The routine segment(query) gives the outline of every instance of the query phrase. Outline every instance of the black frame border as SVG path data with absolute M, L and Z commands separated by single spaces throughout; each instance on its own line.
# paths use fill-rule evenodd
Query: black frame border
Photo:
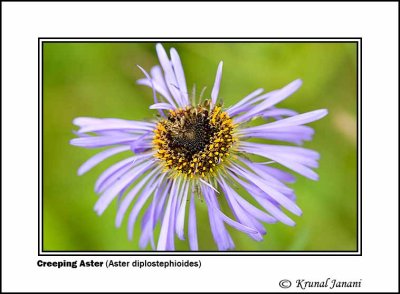
M 362 106 L 362 37 L 310 37 L 296 38 L 292 37 L 266 38 L 256 37 L 230 38 L 222 37 L 218 38 L 214 37 L 206 38 L 168 37 L 140 38 L 116 37 L 38 37 L 38 44 L 38 152 L 38 256 L 134 256 L 138 257 L 155 256 L 168 256 L 172 257 L 181 256 L 191 257 L 202 256 L 362 256 L 362 136 L 362 116 L 361 112 Z M 356 55 L 357 63 L 356 67 L 357 75 L 357 83 L 356 92 L 357 98 L 356 117 L 357 124 L 356 137 L 357 193 L 356 197 L 357 205 L 357 234 L 357 249 L 352 251 L 325 251 L 321 250 L 313 251 L 209 251 L 132 251 L 125 250 L 115 251 L 43 251 L 43 244 L 43 130 L 43 45 L 46 43 L 157 43 L 155 42 L 174 43 L 357 43 L 357 49 Z

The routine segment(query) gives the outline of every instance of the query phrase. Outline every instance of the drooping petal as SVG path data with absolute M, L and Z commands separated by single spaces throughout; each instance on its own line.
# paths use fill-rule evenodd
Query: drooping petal
M 236 217 L 239 223 L 247 228 L 248 228 L 252 230 L 247 232 L 249 236 L 255 240 L 260 241 L 263 239 L 262 236 L 258 230 L 254 227 L 254 223 L 252 221 L 249 217 L 247 212 L 238 204 L 235 198 L 235 197 L 237 193 L 229 187 L 224 180 L 219 177 L 218 181 L 220 185 L 223 190 L 229 205 L 230 206 L 232 211 Z M 238 224 L 235 224 L 235 228 L 237 228 Z
M 181 189 L 183 193 L 183 198 L 178 205 L 179 211 L 178 209 L 176 224 L 176 228 L 175 226 L 177 236 L 180 240 L 184 240 L 184 226 L 186 207 L 187 197 L 188 193 L 189 185 L 188 183 L 184 183 L 184 187 L 185 188 Z
M 160 178 L 154 179 L 158 176 L 156 176 L 152 179 L 150 179 L 146 186 L 144 188 L 142 192 L 132 209 L 128 219 L 128 236 L 131 240 L 134 234 L 134 228 L 137 217 L 147 200 L 149 199 L 153 192 L 159 184 L 164 178 L 165 174 L 161 174 Z M 121 213 L 124 214 L 123 210 Z M 157 171 L 160 172 L 160 170 Z M 132 198 L 131 201 L 132 203 Z
M 198 249 L 197 231 L 196 220 L 196 216 L 195 201 L 194 192 L 192 191 L 191 195 L 189 211 L 188 230 L 188 236 L 190 249 L 193 251 L 197 251 Z
M 156 250 L 154 239 L 154 229 L 161 215 L 162 208 L 164 207 L 166 197 L 171 186 L 171 182 L 167 179 L 160 183 L 154 194 L 153 200 L 145 216 L 149 215 L 147 218 L 143 217 L 142 222 L 142 233 L 139 241 L 139 245 L 141 248 L 145 248 L 150 240 L 152 249 Z
M 165 212 L 162 222 L 160 233 L 157 246 L 157 250 L 165 251 L 166 250 L 173 250 L 173 239 L 171 240 L 171 233 L 170 227 L 173 225 L 175 217 L 176 200 L 178 195 L 180 183 L 180 179 L 174 179 L 172 185 L 171 190 Z
M 201 190 L 204 198 L 207 205 L 211 230 L 216 244 L 219 250 L 227 250 L 235 247 L 234 246 L 233 242 L 228 232 L 225 227 L 220 215 L 218 213 L 215 208 L 219 210 L 219 206 L 216 200 L 214 191 L 205 184 L 201 185 Z

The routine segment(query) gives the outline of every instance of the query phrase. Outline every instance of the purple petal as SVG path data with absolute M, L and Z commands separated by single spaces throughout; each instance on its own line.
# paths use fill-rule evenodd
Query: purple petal
M 263 165 L 260 163 L 253 163 L 255 164 L 268 173 L 280 181 L 286 182 L 289 183 L 294 183 L 295 181 L 295 177 L 289 173 L 273 167 Z
M 302 83 L 301 79 L 297 79 L 281 89 L 275 93 L 271 97 L 267 99 L 263 102 L 255 106 L 249 111 L 243 115 L 234 119 L 238 123 L 247 121 L 252 118 L 258 115 L 269 108 L 282 101 L 298 90 Z
M 212 106 L 214 106 L 216 103 L 218 97 L 220 86 L 222 74 L 223 62 L 221 61 L 218 66 L 218 67 L 214 84 L 211 95 L 212 100 L 211 105 Z
M 234 173 L 229 172 L 232 177 L 249 192 L 249 193 L 260 205 L 274 217 L 281 222 L 285 224 L 290 226 L 294 226 L 295 222 L 283 213 L 278 207 L 273 204 L 267 199 L 265 198 L 266 194 L 256 186 L 253 184 L 245 182 L 240 179 L 233 174 Z
M 125 197 L 119 206 L 118 209 L 115 222 L 116 227 L 120 227 L 125 214 L 129 206 L 130 205 L 137 194 L 143 187 L 147 182 L 147 186 L 143 189 L 142 195 L 148 196 L 147 195 L 147 193 L 151 193 L 155 188 L 156 185 L 153 185 L 153 183 L 156 179 L 157 175 L 153 175 L 158 171 L 160 171 L 158 169 L 154 169 L 148 173 L 144 178 L 137 183 L 135 185 L 132 189 Z
M 157 96 L 156 94 L 156 90 L 153 81 L 150 76 L 141 66 L 137 65 L 138 67 L 143 73 L 150 82 L 153 94 L 153 99 L 155 104 L 159 103 L 158 102 Z M 162 110 L 158 109 L 159 114 L 163 117 L 166 117 Z
M 184 188 L 180 189 L 183 191 L 183 198 L 178 205 L 179 209 L 177 215 L 176 228 L 176 233 L 178 237 L 180 240 L 184 240 L 184 226 L 186 207 L 187 197 L 189 185 L 190 184 L 184 183 Z
M 262 116 L 264 118 L 276 117 L 281 116 L 294 116 L 298 114 L 298 113 L 292 110 L 288 109 L 279 108 L 275 108 L 275 109 L 268 110 L 263 113 Z
M 293 170 L 306 177 L 314 180 L 318 180 L 318 175 L 312 170 L 307 167 L 317 167 L 318 165 L 316 160 L 319 156 L 317 152 L 307 149 L 298 147 L 286 146 L 275 146 L 271 145 L 254 143 L 246 142 L 241 142 L 241 144 L 238 148 L 238 150 L 268 158 L 277 162 Z
M 260 241 L 263 239 L 262 236 L 256 228 L 254 228 L 254 225 L 249 217 L 247 212 L 238 204 L 235 198 L 235 196 L 238 194 L 230 188 L 223 179 L 219 178 L 218 181 L 225 194 L 227 201 L 230 206 L 232 211 L 236 217 L 239 222 L 236 222 L 232 220 L 229 223 L 229 224 L 242 231 L 245 229 L 250 231 L 243 231 L 248 233 L 250 237 L 258 241 Z M 239 226 L 244 226 L 244 228 L 240 229 Z M 223 219 L 226 220 L 226 218 Z
M 103 151 L 95 155 L 88 160 L 83 164 L 82 164 L 78 170 L 78 175 L 82 175 L 104 160 L 109 157 L 116 154 L 129 150 L 129 146 L 120 146 Z
M 170 60 L 169 59 L 166 52 L 161 44 L 158 43 L 156 46 L 156 49 L 159 60 L 164 72 L 164 75 L 167 87 L 174 98 L 178 105 L 178 106 L 183 107 L 184 105 L 179 92 L 176 88 L 177 87 L 177 83 Z
M 270 187 L 279 191 L 282 193 L 291 193 L 294 191 L 293 190 L 289 188 L 284 184 L 270 174 L 264 170 L 262 165 L 258 165 L 252 162 L 241 157 L 237 158 L 244 163 L 249 168 L 252 170 L 264 180 Z
M 191 195 L 189 211 L 188 230 L 188 234 L 190 249 L 193 251 L 197 251 L 198 249 L 197 231 L 196 224 L 196 218 L 195 201 L 194 194 L 192 191 Z
M 175 107 L 168 103 L 157 103 L 152 105 L 148 108 L 152 109 L 156 109 L 171 110 L 175 108 Z
M 136 165 L 137 166 L 144 160 L 151 157 L 151 153 L 146 155 L 136 155 L 128 158 L 117 163 L 113 165 L 107 169 L 100 175 L 95 184 L 95 190 L 97 194 L 103 191 L 105 187 L 107 187 L 109 183 L 112 183 L 119 177 L 127 171 L 132 168 Z M 117 177 L 113 177 L 113 176 L 117 174 Z M 121 171 L 125 170 L 125 172 Z
M 265 90 L 261 88 L 254 91 L 242 99 L 237 103 L 226 110 L 226 111 L 231 117 L 241 112 L 240 109 L 241 109 L 243 105 L 247 105 L 250 102 L 256 97 L 264 91 Z
M 166 100 L 171 104 L 175 106 L 176 106 L 174 103 L 172 98 L 170 94 L 164 78 L 162 70 L 160 66 L 158 65 L 156 65 L 152 67 L 151 72 L 150 72 L 153 79 L 153 83 L 158 84 L 164 93 L 165 94 L 159 93 L 162 95 L 163 95 Z
M 258 126 L 254 127 L 248 128 L 248 132 L 253 132 L 257 131 L 264 132 L 270 130 L 290 127 L 297 126 L 312 122 L 316 120 L 320 119 L 327 115 L 327 111 L 326 109 L 322 109 L 320 110 L 313 111 L 306 113 L 297 115 L 287 118 L 283 119 L 273 122 Z
M 185 76 L 183 68 L 181 62 L 180 58 L 175 48 L 171 48 L 170 52 L 171 56 L 171 59 L 173 67 L 178 84 L 179 89 L 182 97 L 182 99 L 185 105 L 188 105 L 189 103 L 188 95 L 187 90 Z
M 176 103 L 171 97 L 169 93 L 170 92 L 166 92 L 154 79 L 151 81 L 147 79 L 143 78 L 145 79 L 140 79 L 136 81 L 138 85 L 142 85 L 147 86 L 151 88 L 153 82 L 153 85 L 156 91 L 166 99 L 168 103 L 174 106 L 175 109 L 176 107 Z M 168 89 L 167 91 L 169 91 Z
M 219 208 L 217 200 L 215 198 L 215 192 L 206 185 L 201 185 L 201 189 L 206 203 L 207 204 L 210 224 L 211 230 L 215 241 L 219 250 L 227 250 L 235 247 L 234 246 L 233 242 L 230 236 L 225 227 L 220 215 L 216 211 L 213 207 Z
M 118 144 L 125 144 L 133 141 L 138 137 L 134 135 L 127 135 L 125 136 L 108 136 L 110 137 L 102 136 L 97 137 L 93 136 L 91 137 L 75 138 L 70 141 L 70 144 L 76 146 L 88 148 L 92 148 L 103 147 Z
M 302 213 L 301 209 L 292 201 L 285 196 L 285 195 L 278 191 L 274 189 L 264 182 L 262 178 L 261 178 L 255 174 L 245 170 L 238 165 L 234 164 L 230 169 L 249 181 L 250 181 L 260 188 L 263 191 L 269 195 L 280 204 L 287 209 L 293 213 L 297 215 L 301 215 Z
M 142 133 L 152 131 L 155 127 L 155 123 L 142 122 L 138 121 L 133 121 L 114 119 L 106 119 L 84 118 L 77 118 L 73 121 L 75 125 L 82 126 L 78 133 L 96 132 L 100 131 L 119 130 L 129 130 L 134 131 L 138 133 Z
M 171 192 L 169 195 L 169 199 L 166 208 L 164 216 L 162 223 L 158 242 L 157 246 L 157 250 L 162 251 L 168 250 L 172 247 L 171 244 L 171 239 L 170 232 L 170 228 L 173 223 L 175 213 L 176 201 L 178 195 L 178 191 L 180 183 L 180 179 L 174 180 L 172 185 Z
M 155 180 L 153 176 L 153 179 L 150 179 L 146 186 L 143 190 L 137 201 L 133 207 L 129 216 L 128 223 L 128 236 L 131 240 L 134 234 L 134 226 L 138 215 L 141 210 L 148 199 L 149 199 L 153 192 L 160 183 L 164 178 L 165 174 L 163 174 L 156 180 Z M 120 213 L 124 214 L 124 211 Z
M 104 193 L 99 198 L 95 205 L 95 210 L 100 216 L 119 192 L 134 181 L 137 178 L 149 169 L 151 169 L 154 164 L 154 160 L 150 160 L 143 165 L 137 168 L 135 168 L 128 172 L 117 181 L 113 185 L 106 189 Z
M 171 186 L 171 183 L 168 179 L 163 182 L 162 181 L 154 194 L 153 200 L 150 206 L 148 211 L 150 211 L 148 219 L 143 218 L 142 223 L 142 228 L 143 226 L 142 233 L 140 239 L 139 244 L 141 248 L 145 248 L 150 240 L 150 242 L 153 250 L 157 249 L 156 248 L 154 240 L 154 229 L 156 225 L 161 214 L 162 209 L 164 205 L 166 197 Z

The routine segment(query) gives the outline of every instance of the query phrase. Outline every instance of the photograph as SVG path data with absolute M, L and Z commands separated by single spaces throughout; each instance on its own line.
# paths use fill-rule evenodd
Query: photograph
M 134 40 L 47 39 L 41 42 L 41 87 L 42 139 L 41 253 L 80 253 L 190 252 L 224 254 L 228 252 L 269 254 L 278 253 L 359 253 L 358 142 L 358 66 L 359 43 L 354 40 L 336 39 L 325 40 L 219 40 L 186 39 Z

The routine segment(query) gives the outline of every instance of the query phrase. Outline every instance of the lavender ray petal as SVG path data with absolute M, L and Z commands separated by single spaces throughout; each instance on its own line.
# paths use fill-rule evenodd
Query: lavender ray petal
M 264 165 L 260 163 L 253 163 L 255 164 L 261 168 L 263 170 L 271 175 L 277 179 L 282 182 L 293 183 L 295 182 L 295 177 L 289 173 L 281 170 L 280 169 Z
M 116 216 L 115 223 L 116 227 L 120 227 L 122 223 L 125 214 L 129 206 L 132 202 L 135 197 L 142 188 L 143 188 L 141 195 L 145 195 L 143 197 L 149 196 L 154 189 L 156 185 L 152 185 L 157 179 L 157 174 L 155 175 L 156 172 L 160 172 L 157 168 L 150 171 L 144 178 L 140 180 L 124 198 L 120 205 L 119 204 L 118 210 Z
M 249 181 L 253 182 L 257 186 L 263 191 L 269 195 L 280 204 L 287 209 L 293 213 L 297 215 L 301 215 L 302 213 L 301 209 L 292 201 L 285 196 L 285 195 L 271 187 L 264 182 L 262 178 L 255 174 L 245 170 L 238 165 L 234 164 L 230 169 Z
M 165 175 L 166 174 L 162 174 L 159 178 L 155 179 L 157 175 L 150 179 L 146 186 L 144 188 L 142 192 L 132 209 L 128 219 L 128 236 L 131 240 L 134 234 L 134 229 L 135 223 L 139 213 L 156 188 L 156 187 L 163 179 Z M 126 209 L 125 211 L 121 211 L 122 217 L 125 213 Z M 133 198 L 134 197 L 131 197 L 130 202 L 132 202 Z M 126 201 L 129 202 L 129 199 Z M 130 205 L 128 204 L 127 208 Z M 129 196 L 128 194 L 127 197 Z M 121 219 L 122 222 L 122 218 Z
M 162 214 L 166 199 L 166 198 L 169 193 L 172 186 L 172 182 L 171 181 L 167 181 L 167 184 L 162 194 L 161 198 L 156 207 L 155 213 L 153 217 L 153 229 L 160 218 Z
M 80 130 L 77 132 L 82 133 L 93 132 L 115 130 L 130 130 L 135 132 L 140 133 L 151 131 L 155 128 L 155 123 L 150 123 L 144 122 L 123 120 L 109 119 L 100 119 L 78 118 L 74 120 L 74 123 L 81 126 Z M 82 119 L 84 119 L 83 121 L 89 120 L 93 121 L 91 123 L 82 125 Z M 75 122 L 79 119 L 78 123 Z
M 156 94 L 156 90 L 153 81 L 150 76 L 141 66 L 137 65 L 138 67 L 143 73 L 150 82 L 151 84 L 151 88 L 152 90 L 154 103 L 157 104 L 158 102 L 157 96 Z M 164 113 L 161 109 L 157 109 L 160 115 L 165 118 L 166 117 Z
M 187 90 L 185 76 L 181 61 L 179 56 L 175 48 L 171 48 L 170 52 L 171 56 L 171 60 L 175 74 L 178 84 L 179 89 L 181 93 L 181 98 L 185 105 L 189 105 L 189 100 Z
M 249 144 L 255 144 L 257 143 L 241 142 L 243 145 L 239 146 L 238 150 L 268 158 L 277 162 L 308 178 L 315 180 L 318 180 L 318 175 L 314 171 L 306 166 L 314 167 L 318 167 L 318 163 L 312 158 L 306 156 L 300 149 L 296 150 L 297 154 L 290 152 L 290 149 L 286 149 L 290 146 L 278 146 L 281 147 L 286 147 L 281 150 L 278 149 L 264 148 L 266 144 L 248 145 Z M 299 148 L 301 147 L 289 147 L 291 148 Z M 293 151 L 296 149 L 292 149 Z
M 168 242 L 169 236 L 169 229 L 171 221 L 172 217 L 173 218 L 172 214 L 174 213 L 175 208 L 174 204 L 177 197 L 177 193 L 179 184 L 179 180 L 173 180 L 171 190 L 165 212 L 162 222 L 157 246 L 157 250 L 162 251 L 166 251 L 169 246 Z
M 150 240 L 152 249 L 155 250 L 154 234 L 154 230 L 156 223 L 154 219 L 155 212 L 157 203 L 160 197 L 163 193 L 167 187 L 166 181 L 161 181 L 156 189 L 154 193 L 153 199 L 142 220 L 142 233 L 139 241 L 139 245 L 143 250 L 147 245 Z
M 249 128 L 248 131 L 251 132 L 257 131 L 264 132 L 270 130 L 298 126 L 309 123 L 322 118 L 328 114 L 327 109 L 320 109 L 322 110 L 317 110 L 301 114 L 286 118 L 273 122 L 254 127 Z
M 227 231 L 221 218 L 214 208 L 215 206 L 218 207 L 218 204 L 215 198 L 215 193 L 212 189 L 207 186 L 203 184 L 201 188 L 208 210 L 210 225 L 213 236 L 219 250 L 227 250 L 233 247 L 232 241 Z
M 282 212 L 278 207 L 273 204 L 267 199 L 265 198 L 266 194 L 253 184 L 247 183 L 243 181 L 231 173 L 231 175 L 239 184 L 243 186 L 256 201 L 267 211 L 275 218 L 279 221 L 285 224 L 290 226 L 294 226 L 295 222 Z
M 117 174 L 117 177 L 119 177 L 124 173 L 134 166 L 135 164 L 138 165 L 144 160 L 151 157 L 151 155 L 135 155 L 119 162 L 113 165 L 107 169 L 100 175 L 95 184 L 95 189 L 96 193 L 100 193 L 100 192 L 104 191 L 104 187 L 107 187 L 109 183 L 116 181 L 116 177 L 112 177 Z M 124 172 L 122 171 L 124 168 Z
M 156 65 L 152 67 L 151 72 L 150 72 L 153 79 L 153 83 L 158 84 L 161 88 L 165 95 L 159 93 L 164 96 L 164 97 L 169 103 L 175 107 L 177 107 L 176 106 L 170 94 L 166 83 L 164 77 L 161 67 L 158 65 Z
M 282 116 L 287 116 L 289 117 L 294 116 L 298 114 L 297 112 L 290 109 L 278 108 L 274 108 L 276 109 L 271 109 L 264 112 L 262 115 L 263 118 L 268 118 Z
M 95 155 L 88 160 L 83 164 L 82 164 L 78 170 L 78 175 L 82 175 L 104 160 L 113 155 L 129 150 L 129 146 L 121 146 L 113 148 L 101 152 Z
M 128 172 L 117 181 L 111 186 L 105 190 L 98 200 L 95 205 L 95 210 L 100 216 L 107 207 L 119 192 L 131 183 L 136 179 L 142 174 L 149 169 L 151 169 L 154 164 L 154 160 L 150 160 L 144 165 L 140 166 L 140 168 L 135 168 Z
M 75 138 L 71 140 L 70 139 L 70 144 L 76 146 L 88 148 L 106 147 L 107 146 L 118 144 L 125 144 L 129 143 L 133 141 L 137 138 L 137 136 L 131 135 L 127 136 L 111 136 L 107 137 L 103 136 L 99 137 L 89 137 Z
M 237 103 L 227 109 L 226 111 L 231 117 L 235 115 L 238 108 L 239 108 L 243 105 L 247 104 L 250 100 L 251 101 L 265 90 L 261 88 L 259 88 L 248 95 L 242 99 Z
M 238 160 L 244 163 L 248 168 L 252 170 L 264 180 L 270 187 L 279 191 L 282 193 L 292 193 L 293 189 L 289 188 L 284 184 L 265 171 L 263 168 L 263 166 L 257 165 L 254 163 L 241 157 L 238 157 Z
M 294 93 L 301 86 L 302 82 L 299 78 L 286 86 L 273 95 L 268 99 L 267 99 L 263 102 L 255 106 L 254 107 L 253 109 L 239 117 L 235 118 L 235 121 L 241 123 L 239 122 L 244 122 L 250 119 L 278 103 L 282 101 Z
M 168 230 L 167 245 L 166 249 L 169 250 L 175 250 L 174 239 L 175 241 L 175 233 L 174 235 L 175 230 L 175 226 L 177 218 L 178 204 L 179 204 L 178 200 L 182 195 L 182 190 L 185 183 L 185 181 L 181 187 L 180 184 L 181 180 L 178 180 L 179 182 L 177 186 L 177 194 L 175 198 L 173 200 L 171 210 L 171 217 L 169 226 Z
M 214 84 L 211 95 L 212 102 L 211 100 L 211 106 L 213 106 L 216 104 L 219 92 L 222 75 L 223 62 L 221 61 L 218 66 L 218 67 Z
M 178 205 L 179 210 L 178 211 L 177 215 L 176 228 L 175 226 L 177 237 L 181 240 L 185 240 L 184 235 L 184 227 L 185 217 L 186 207 L 187 197 L 189 185 L 185 183 L 184 189 L 180 189 L 183 191 L 183 198 Z
M 192 190 L 190 201 L 189 211 L 188 228 L 188 236 L 190 248 L 193 251 L 197 251 L 198 249 L 197 231 L 196 218 L 195 200 L 193 191 Z
M 168 103 L 157 103 L 152 105 L 148 108 L 153 109 L 171 110 L 175 108 L 175 107 Z
M 175 109 L 176 107 L 176 103 L 171 97 L 169 93 L 170 92 L 166 92 L 154 79 L 151 81 L 145 78 L 141 79 L 140 79 L 135 82 L 139 85 L 143 85 L 151 88 L 152 86 L 151 87 L 152 81 L 156 91 L 165 98 L 168 103 L 174 106 Z
M 218 181 L 220 185 L 223 190 L 229 205 L 232 211 L 237 219 L 238 223 L 231 219 L 235 224 L 233 225 L 230 223 L 233 227 L 240 229 L 237 225 L 242 225 L 247 229 L 251 230 L 246 232 L 252 238 L 258 241 L 262 241 L 262 237 L 258 230 L 255 228 L 253 222 L 249 219 L 248 214 L 237 202 L 235 196 L 238 194 L 230 188 L 223 179 L 219 178 Z M 227 218 L 222 217 L 225 219 Z
M 173 85 L 177 86 L 177 83 L 173 69 L 170 61 L 165 50 L 162 45 L 158 43 L 156 46 L 156 49 L 159 60 L 164 72 L 164 75 L 167 87 L 174 98 L 178 106 L 183 107 L 184 105 L 183 101 L 181 100 L 181 96 L 179 92 Z

